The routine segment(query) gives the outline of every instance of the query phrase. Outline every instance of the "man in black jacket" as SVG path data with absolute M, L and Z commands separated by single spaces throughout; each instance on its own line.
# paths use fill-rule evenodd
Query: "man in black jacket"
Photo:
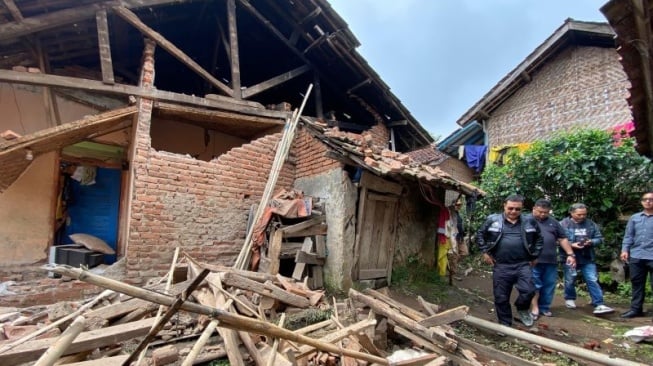
M 534 324 L 529 308 L 535 292 L 535 288 L 532 277 L 532 266 L 542 250 L 543 240 L 538 223 L 532 216 L 521 215 L 524 198 L 520 195 L 510 195 L 504 201 L 503 206 L 504 212 L 500 214 L 493 214 L 488 217 L 477 233 L 477 241 L 485 262 L 493 266 L 493 290 L 496 314 L 500 325 L 512 326 L 512 311 L 510 303 L 510 297 L 513 287 L 517 288 L 518 296 L 514 303 L 523 324 L 530 327 Z

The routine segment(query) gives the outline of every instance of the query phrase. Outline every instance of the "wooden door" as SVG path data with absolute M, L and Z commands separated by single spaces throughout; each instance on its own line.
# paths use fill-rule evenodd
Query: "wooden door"
M 360 192 L 358 214 L 357 231 L 355 245 L 355 260 L 354 279 L 361 280 L 384 278 L 390 283 L 394 250 L 397 216 L 398 196 L 379 194 L 363 186 Z

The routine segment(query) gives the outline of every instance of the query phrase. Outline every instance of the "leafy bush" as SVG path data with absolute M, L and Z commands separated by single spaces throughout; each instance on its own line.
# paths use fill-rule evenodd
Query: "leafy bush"
M 650 178 L 653 174 L 653 166 L 650 160 L 639 155 L 634 148 L 634 141 L 628 138 L 620 140 L 620 144 L 615 144 L 611 135 L 607 131 L 587 129 L 574 132 L 558 133 L 548 140 L 535 142 L 522 156 L 514 154 L 509 156 L 510 162 L 504 166 L 490 165 L 482 173 L 480 186 L 488 195 L 476 204 L 476 208 L 471 219 L 474 230 L 478 228 L 486 216 L 493 212 L 501 212 L 503 199 L 510 194 L 521 194 L 526 198 L 525 207 L 530 208 L 535 200 L 543 197 L 552 200 L 554 216 L 560 220 L 567 215 L 568 208 L 579 201 L 589 206 L 588 216 L 599 225 L 605 238 L 605 243 L 597 248 L 597 263 L 603 268 L 620 252 L 621 242 L 626 222 L 618 220 L 623 214 L 640 211 L 639 200 L 641 193 L 652 188 Z

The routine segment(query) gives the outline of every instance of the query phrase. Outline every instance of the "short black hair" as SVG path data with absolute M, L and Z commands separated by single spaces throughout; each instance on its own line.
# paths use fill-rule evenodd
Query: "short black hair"
M 522 195 L 516 194 L 511 194 L 505 198 L 504 203 L 509 202 L 507 201 L 516 202 L 524 202 L 524 198 Z
M 551 201 L 550 201 L 546 199 L 539 199 L 535 202 L 534 206 L 537 207 L 539 207 L 550 210 L 552 207 Z
M 583 203 L 574 203 L 576 204 L 572 204 L 569 210 L 570 213 L 572 213 L 579 209 L 587 209 L 587 206 Z

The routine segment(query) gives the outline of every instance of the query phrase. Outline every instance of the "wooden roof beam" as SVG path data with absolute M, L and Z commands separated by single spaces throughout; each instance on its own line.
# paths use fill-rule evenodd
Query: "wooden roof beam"
M 265 110 L 259 103 L 248 101 L 241 101 L 221 96 L 215 96 L 211 99 L 154 89 L 148 89 L 137 86 L 122 84 L 107 85 L 100 81 L 79 78 L 45 74 L 39 74 L 6 70 L 0 70 L 0 81 L 23 84 L 58 87 L 121 95 L 132 95 L 162 101 L 185 104 L 208 108 L 212 108 L 238 112 L 245 114 L 284 119 L 289 114 L 285 112 Z
M 111 50 L 109 36 L 109 30 L 106 10 L 102 9 L 96 13 L 96 22 L 98 37 L 98 43 L 100 58 L 102 77 L 104 83 L 109 84 L 113 84 L 115 83 L 111 53 Z
M 311 67 L 307 65 L 304 65 L 279 75 L 268 80 L 247 88 L 242 91 L 243 98 L 248 98 L 252 96 L 260 93 L 270 88 L 283 83 L 305 73 L 311 69 Z
M 136 28 L 142 33 L 156 42 L 160 46 L 185 65 L 230 97 L 234 95 L 233 90 L 223 83 L 218 80 L 212 75 L 176 46 L 160 34 L 145 24 L 131 11 L 124 7 L 114 7 L 112 10 L 124 20 Z
M 3 0 L 3 3 L 14 19 L 15 21 L 19 22 L 19 23 L 23 21 L 23 16 L 21 12 L 13 0 Z
M 26 36 L 34 33 L 47 30 L 68 24 L 70 24 L 95 17 L 96 12 L 104 8 L 119 5 L 129 9 L 134 8 L 148 7 L 173 3 L 180 3 L 188 1 L 186 0 L 116 0 L 110 1 L 60 10 L 41 15 L 24 18 L 21 22 L 16 21 L 0 25 L 0 42 L 15 39 L 22 36 Z

